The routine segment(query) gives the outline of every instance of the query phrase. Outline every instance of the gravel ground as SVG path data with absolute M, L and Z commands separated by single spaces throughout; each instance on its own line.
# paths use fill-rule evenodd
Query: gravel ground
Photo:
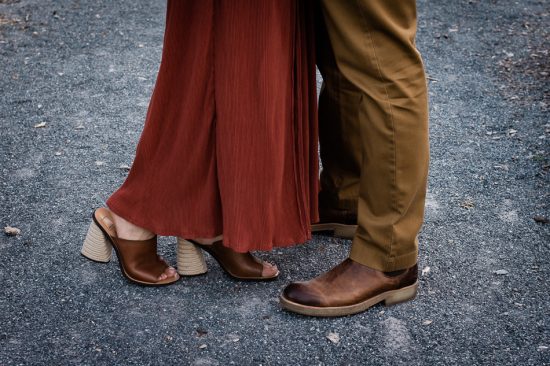
M 205 277 L 187 278 L 168 288 L 145 288 L 128 284 L 115 263 L 100 266 L 78 255 L 92 212 L 125 178 L 139 136 L 160 59 L 165 3 L 157 1 L 0 0 L 0 170 L 0 225 L 21 228 L 19 236 L 0 235 L 0 364 L 76 364 L 311 365 L 482 365 L 550 365 L 550 264 L 549 119 L 548 6 L 546 1 L 468 1 L 420 0 L 418 45 L 424 56 L 430 80 L 432 157 L 425 225 L 421 234 L 420 267 L 423 271 L 419 296 L 415 301 L 389 308 L 377 306 L 360 315 L 336 319 L 307 318 L 284 312 L 278 305 L 277 295 L 289 281 L 310 278 L 332 267 L 346 256 L 350 242 L 317 236 L 304 246 L 261 254 L 279 265 L 283 275 L 273 283 L 242 283 L 229 280 L 209 257 L 210 271 Z M 161 238 L 160 249 L 171 262 L 175 261 L 174 238 Z M 326 338 L 330 333 L 339 335 L 337 343 Z

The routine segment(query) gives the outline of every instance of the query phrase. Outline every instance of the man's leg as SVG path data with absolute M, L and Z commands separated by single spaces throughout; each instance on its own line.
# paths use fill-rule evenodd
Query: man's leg
M 361 170 L 362 154 L 360 128 L 358 116 L 361 105 L 361 91 L 344 77 L 338 68 L 320 7 L 316 17 L 317 63 L 323 79 L 319 100 L 319 129 L 320 151 L 322 166 L 320 183 L 319 204 L 320 223 L 312 225 L 312 231 L 332 231 L 337 236 L 353 239 L 357 225 L 357 211 Z
M 412 298 L 416 292 L 417 235 L 423 220 L 429 154 L 428 133 L 427 90 L 421 57 L 415 47 L 416 19 L 416 8 L 414 0 L 377 0 L 337 1 L 323 0 L 322 7 L 327 29 L 338 69 L 342 74 L 360 93 L 360 106 L 357 117 L 361 139 L 362 158 L 358 208 L 358 226 L 349 258 L 329 272 L 313 280 L 288 286 L 282 296 L 282 304 L 289 309 L 311 315 L 343 315 L 361 311 L 378 302 L 394 303 Z

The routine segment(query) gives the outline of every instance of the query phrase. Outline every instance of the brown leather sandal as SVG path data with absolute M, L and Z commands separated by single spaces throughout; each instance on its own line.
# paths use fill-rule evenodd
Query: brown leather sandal
M 161 275 L 169 266 L 161 257 L 157 255 L 157 237 L 141 241 L 133 240 L 129 240 L 118 238 L 116 232 L 110 212 L 107 208 L 99 208 L 93 212 L 91 223 L 81 251 L 82 255 L 93 261 L 105 263 L 109 262 L 112 256 L 112 249 L 114 248 L 118 258 L 122 274 L 129 280 L 138 284 L 148 286 L 160 286 L 172 284 L 180 279 L 178 275 L 161 280 L 157 280 Z
M 210 245 L 201 244 L 195 241 L 178 238 L 177 267 L 178 274 L 189 276 L 199 275 L 207 272 L 207 268 L 202 251 L 208 252 L 218 263 L 225 272 L 232 277 L 239 280 L 252 281 L 267 281 L 276 279 L 279 274 L 279 270 L 274 276 L 262 276 L 264 266 L 264 262 L 254 256 L 250 253 L 238 253 L 229 248 L 224 246 L 221 241 L 217 241 Z

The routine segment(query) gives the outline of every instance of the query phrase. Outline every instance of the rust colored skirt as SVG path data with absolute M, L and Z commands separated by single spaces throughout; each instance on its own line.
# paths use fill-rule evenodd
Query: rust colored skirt
M 159 235 L 178 236 L 185 238 L 210 238 L 223 234 L 223 244 L 236 251 L 269 250 L 274 246 L 287 246 L 310 239 L 310 223 L 317 220 L 318 167 L 315 72 L 312 13 L 307 1 L 281 0 L 169 0 L 161 65 L 132 168 L 125 182 L 107 201 L 108 207 L 118 215 L 135 224 Z

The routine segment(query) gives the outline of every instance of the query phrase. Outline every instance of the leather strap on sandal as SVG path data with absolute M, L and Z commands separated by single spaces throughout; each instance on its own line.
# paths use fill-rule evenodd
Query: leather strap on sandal
M 117 250 L 122 254 L 120 257 L 123 262 L 123 266 L 130 276 L 138 280 L 146 282 L 157 282 L 159 277 L 169 266 L 157 256 L 157 236 L 150 239 L 142 241 L 135 241 L 118 238 L 113 238 L 116 242 Z
M 122 270 L 125 276 L 138 283 L 155 285 L 173 282 L 176 280 L 170 279 L 160 280 L 158 279 L 162 274 L 170 266 L 157 255 L 157 235 L 147 240 L 128 240 L 117 237 L 116 229 L 109 210 L 105 208 L 99 208 L 94 213 L 94 219 L 104 232 L 109 238 L 117 253 Z
M 246 253 L 238 253 L 229 248 L 224 246 L 221 241 L 217 241 L 210 245 L 204 245 L 194 241 L 190 241 L 194 244 L 198 246 L 213 256 L 224 270 L 234 277 L 245 279 L 248 278 L 262 278 L 263 262 L 248 252 Z

